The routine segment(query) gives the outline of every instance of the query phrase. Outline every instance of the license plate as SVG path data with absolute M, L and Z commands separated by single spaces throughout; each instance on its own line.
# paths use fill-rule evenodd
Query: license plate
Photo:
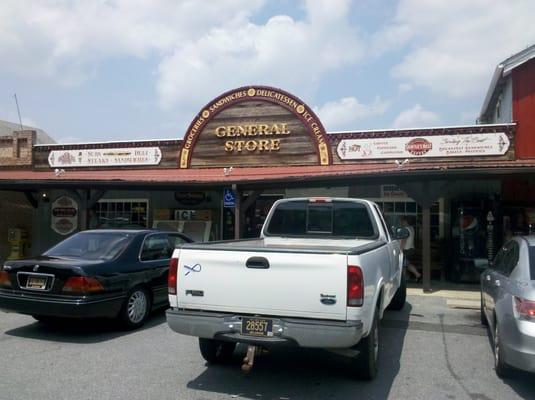
M 252 336 L 273 336 L 273 321 L 268 319 L 254 318 L 242 318 L 242 334 Z
M 41 277 L 29 276 L 27 281 L 26 288 L 31 289 L 40 289 L 42 290 L 46 288 L 47 277 Z

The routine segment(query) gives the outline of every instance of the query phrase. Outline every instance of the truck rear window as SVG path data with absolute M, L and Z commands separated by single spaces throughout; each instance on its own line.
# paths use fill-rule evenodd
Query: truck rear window
M 266 231 L 266 235 L 287 236 L 322 236 L 352 238 L 377 238 L 377 232 L 372 221 L 369 211 L 365 204 L 353 202 L 311 203 L 305 201 L 292 201 L 279 204 L 275 210 L 268 224 Z

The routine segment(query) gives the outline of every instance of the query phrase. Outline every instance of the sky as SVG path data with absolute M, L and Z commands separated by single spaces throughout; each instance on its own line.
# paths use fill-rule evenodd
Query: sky
M 495 66 L 509 56 L 535 43 L 535 0 L 244 0 L 60 0 L 48 1 L 2 0 L 0 7 L 0 119 L 16 122 L 18 118 L 13 94 L 17 93 L 23 124 L 42 128 L 59 143 L 182 138 L 189 124 L 205 104 L 225 91 L 247 85 L 266 85 L 281 88 L 298 97 L 315 110 L 328 132 L 473 124 L 477 118 Z

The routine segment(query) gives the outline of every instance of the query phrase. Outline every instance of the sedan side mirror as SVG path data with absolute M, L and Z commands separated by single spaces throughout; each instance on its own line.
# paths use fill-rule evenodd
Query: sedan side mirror
M 395 229 L 394 237 L 398 240 L 405 239 L 407 239 L 410 235 L 410 233 L 408 229 L 403 227 L 399 227 Z

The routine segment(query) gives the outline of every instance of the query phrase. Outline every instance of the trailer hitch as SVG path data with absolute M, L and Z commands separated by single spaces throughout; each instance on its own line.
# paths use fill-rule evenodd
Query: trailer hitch
M 259 346 L 252 345 L 248 345 L 246 356 L 244 357 L 243 362 L 241 369 L 243 373 L 248 373 L 251 371 L 254 364 L 255 356 L 267 353 L 267 350 Z

